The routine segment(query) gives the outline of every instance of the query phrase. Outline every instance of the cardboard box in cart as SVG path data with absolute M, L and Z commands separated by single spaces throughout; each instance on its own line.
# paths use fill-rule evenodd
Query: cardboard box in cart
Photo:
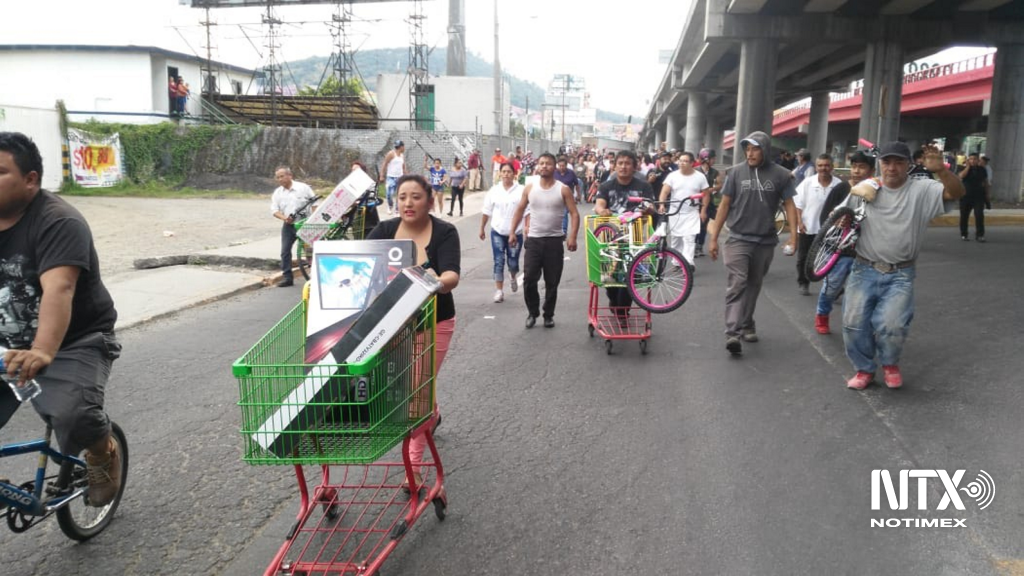
M 356 168 L 332 190 L 330 194 L 320 203 L 312 215 L 307 219 L 307 223 L 328 224 L 338 221 L 359 199 L 365 193 L 367 189 L 375 185 L 375 181 L 360 169 Z M 300 238 L 308 244 L 312 244 L 325 234 L 327 230 L 324 226 L 303 226 L 297 233 Z
M 316 430 L 324 420 L 331 417 L 332 403 L 347 402 L 363 402 L 379 395 L 380 401 L 389 405 L 409 399 L 410 383 L 423 366 L 396 366 L 395 370 L 402 370 L 399 377 L 390 375 L 376 379 L 359 377 L 352 378 L 338 372 L 338 364 L 356 363 L 367 359 L 387 347 L 395 334 L 400 332 L 409 320 L 417 316 L 424 305 L 441 287 L 436 278 L 417 267 L 404 269 L 351 325 L 337 343 L 310 371 L 302 382 L 282 401 L 280 406 L 253 435 L 253 439 L 263 448 L 280 457 L 290 456 L 304 434 Z M 397 408 L 405 411 L 392 415 L 407 421 L 418 416 L 407 409 Z M 380 386 L 389 386 L 388 390 L 381 390 Z

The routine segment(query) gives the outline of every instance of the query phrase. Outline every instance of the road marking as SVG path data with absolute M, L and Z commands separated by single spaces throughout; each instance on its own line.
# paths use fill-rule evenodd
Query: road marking
M 493 316 L 484 316 L 484 319 L 494 319 L 497 317 Z

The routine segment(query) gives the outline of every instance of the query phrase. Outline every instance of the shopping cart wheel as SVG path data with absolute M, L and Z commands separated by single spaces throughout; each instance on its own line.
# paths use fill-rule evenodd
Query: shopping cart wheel
M 612 352 L 613 344 L 611 340 L 607 340 L 605 341 L 606 353 L 611 356 Z
M 337 518 L 339 509 L 339 504 L 335 502 L 337 495 L 336 489 L 332 488 L 328 488 L 321 493 L 319 501 L 322 502 L 324 513 L 328 520 L 333 520 Z
M 642 355 L 646 355 L 647 353 L 647 341 L 645 340 L 640 340 L 639 343 L 640 350 Z
M 593 325 L 592 324 L 588 324 L 588 329 L 589 335 L 592 339 L 594 337 L 595 329 Z
M 437 497 L 433 499 L 434 510 L 437 517 L 439 521 L 443 521 L 446 516 L 446 505 L 444 501 L 441 497 Z

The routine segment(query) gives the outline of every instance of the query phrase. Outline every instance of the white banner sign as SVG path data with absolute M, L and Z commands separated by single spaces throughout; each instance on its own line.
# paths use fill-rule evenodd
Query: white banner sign
M 96 136 L 82 131 L 68 128 L 68 138 L 72 177 L 77 185 L 84 187 L 112 187 L 121 181 L 123 175 L 121 147 L 118 133 L 107 137 Z

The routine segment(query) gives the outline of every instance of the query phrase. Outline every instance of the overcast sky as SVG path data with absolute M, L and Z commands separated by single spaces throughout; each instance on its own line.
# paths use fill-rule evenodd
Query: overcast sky
M 505 71 L 545 87 L 555 73 L 570 73 L 585 77 L 595 107 L 634 116 L 647 112 L 648 100 L 664 74 L 665 66 L 658 63 L 658 51 L 675 47 L 689 8 L 689 0 L 662 3 L 652 12 L 653 5 L 637 4 L 631 15 L 600 10 L 597 3 L 587 1 L 505 0 L 499 2 L 500 58 Z M 202 11 L 179 5 L 179 0 L 106 0 L 102 2 L 65 0 L 32 0 L 28 2 L 4 2 L 2 43 L 134 44 L 156 46 L 188 53 L 206 54 Z M 263 61 L 240 27 L 265 54 L 261 9 L 212 9 L 212 19 L 220 24 L 214 30 L 215 59 L 246 67 L 258 67 Z M 287 22 L 307 22 L 285 26 L 278 59 L 295 60 L 315 55 L 326 56 L 332 52 L 332 40 L 326 24 L 334 10 L 332 5 L 277 7 L 277 17 Z M 410 40 L 408 17 L 413 5 L 410 1 L 376 4 L 354 4 L 353 45 L 365 49 L 409 46 Z M 493 62 L 494 46 L 494 2 L 490 0 L 466 0 L 467 50 Z M 425 17 L 425 44 L 444 48 L 447 43 L 448 0 L 429 0 L 422 3 Z
M 505 71 L 544 87 L 557 72 L 584 76 L 594 107 L 624 114 L 645 115 L 649 100 L 664 75 L 666 66 L 658 63 L 658 50 L 675 48 L 690 8 L 690 0 L 626 4 L 627 9 L 601 10 L 600 3 L 583 0 L 502 0 L 499 4 L 500 59 Z M 17 1 L 4 1 L 2 43 L 148 45 L 205 56 L 204 11 L 181 6 L 178 0 L 37 0 Z M 265 62 L 265 28 L 260 23 L 263 9 L 212 9 L 214 59 L 254 69 Z M 312 56 L 328 56 L 334 49 L 327 21 L 335 9 L 326 5 L 277 7 L 277 17 L 286 22 L 278 54 L 279 60 L 296 60 Z M 354 47 L 363 49 L 409 46 L 410 42 L 408 18 L 413 5 L 410 1 L 352 5 L 355 21 L 351 26 Z M 492 62 L 494 53 L 494 2 L 490 0 L 466 0 L 467 50 Z M 440 47 L 447 45 L 448 0 L 424 0 L 425 44 Z

